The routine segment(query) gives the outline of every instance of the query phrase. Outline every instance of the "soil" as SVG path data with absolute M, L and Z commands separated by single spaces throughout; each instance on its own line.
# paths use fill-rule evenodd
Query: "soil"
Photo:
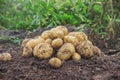
M 105 53 L 101 53 L 101 56 L 95 56 L 89 59 L 85 59 L 83 58 L 79 61 L 77 62 L 72 61 L 74 60 L 69 60 L 65 62 L 64 63 L 60 68 L 56 69 L 52 68 L 48 63 L 48 60 L 50 59 L 44 60 L 40 60 L 36 58 L 32 57 L 25 58 L 21 56 L 22 54 L 22 48 L 18 45 L 8 42 L 4 42 L 0 41 L 0 53 L 5 52 L 9 52 L 12 56 L 12 60 L 7 62 L 0 62 L 0 80 L 120 80 L 120 51 L 117 51 L 115 54 L 109 55 Z

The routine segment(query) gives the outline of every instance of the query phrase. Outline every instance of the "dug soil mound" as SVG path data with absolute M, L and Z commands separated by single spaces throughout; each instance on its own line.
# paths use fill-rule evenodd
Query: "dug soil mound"
M 49 60 L 40 60 L 36 58 L 32 57 L 30 57 L 26 58 L 22 57 L 22 48 L 19 46 L 18 45 L 7 42 L 0 42 L 0 53 L 5 52 L 9 52 L 12 56 L 13 57 L 11 61 L 5 62 L 0 62 L 0 80 L 120 80 L 120 51 L 118 51 L 114 54 L 110 55 L 105 54 L 107 53 L 102 53 L 102 55 L 100 56 L 95 56 L 89 59 L 84 59 L 83 57 L 80 61 L 76 62 L 72 61 L 74 60 L 69 60 L 65 62 L 64 61 L 64 65 L 57 69 L 52 68 L 48 63 Z M 70 27 L 71 31 L 77 30 L 75 29 L 71 29 Z M 39 33 L 39 30 L 38 31 Z M 42 33 L 42 30 L 41 31 Z

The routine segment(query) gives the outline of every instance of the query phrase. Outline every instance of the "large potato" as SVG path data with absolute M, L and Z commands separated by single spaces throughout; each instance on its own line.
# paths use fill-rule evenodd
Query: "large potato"
M 54 29 L 51 29 L 52 35 L 52 39 L 59 38 L 61 38 L 61 40 L 64 36 L 64 34 L 62 30 L 56 28 L 52 28 Z
M 12 57 L 10 53 L 3 53 L 1 54 L 0 55 L 0 61 L 9 61 L 13 58 Z
M 45 39 L 46 40 L 47 39 L 51 39 L 52 35 L 51 31 L 47 30 L 48 31 L 44 31 L 41 35 L 41 37 Z
M 61 47 L 63 44 L 63 40 L 59 38 L 53 40 L 51 45 L 53 46 L 51 47 L 57 48 Z
M 89 44 L 89 43 L 85 41 L 83 42 L 76 47 L 77 52 L 83 57 L 88 58 L 93 56 L 93 47 L 92 49 L 93 45 Z
M 36 45 L 34 49 L 33 54 L 34 56 L 39 58 L 40 59 L 46 59 L 51 57 L 53 53 L 53 49 L 50 44 L 46 43 L 41 43 L 37 45 Z
M 76 37 L 72 36 L 64 36 L 64 42 L 67 43 L 72 43 L 75 47 L 78 43 L 78 39 Z
M 26 45 L 28 45 L 33 49 L 37 44 L 45 42 L 45 40 L 43 38 L 39 37 L 38 38 L 32 39 L 28 41 Z
M 59 49 L 57 53 L 57 57 L 62 60 L 66 60 L 70 59 L 70 58 L 73 54 L 74 52 L 75 54 L 75 47 L 70 43 L 64 43 L 66 44 L 62 44 L 64 45 Z
M 63 31 L 64 35 L 67 35 L 68 33 L 68 29 L 64 26 L 59 26 L 55 27 Z
M 58 68 L 61 67 L 62 63 L 62 62 L 59 58 L 53 57 L 55 58 L 51 58 L 49 61 L 50 66 L 54 68 Z
M 77 38 L 80 43 L 80 41 L 84 41 L 88 40 L 88 38 L 86 34 L 82 32 L 71 32 L 67 35 L 73 36 Z

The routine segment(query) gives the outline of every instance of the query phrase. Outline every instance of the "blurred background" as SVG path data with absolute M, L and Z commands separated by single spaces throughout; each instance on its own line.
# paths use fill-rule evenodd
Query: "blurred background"
M 20 30 L 22 29 L 32 31 L 37 28 L 40 27 L 48 27 L 60 25 L 67 25 L 67 24 L 78 27 L 80 29 L 87 27 L 85 28 L 90 28 L 96 33 L 103 36 L 103 37 L 108 36 L 111 38 L 115 37 L 119 37 L 120 33 L 120 1 L 118 0 L 0 0 L 0 29 Z

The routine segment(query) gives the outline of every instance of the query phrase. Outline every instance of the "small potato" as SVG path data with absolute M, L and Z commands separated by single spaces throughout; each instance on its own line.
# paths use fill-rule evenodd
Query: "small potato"
M 52 39 L 59 38 L 63 39 L 64 35 L 63 31 L 59 29 L 55 28 L 53 28 L 52 30 L 51 28 L 52 35 Z
M 22 55 L 23 57 L 27 57 L 32 56 L 33 49 L 32 49 L 30 45 L 26 45 L 23 49 L 23 54 Z
M 46 40 L 47 39 L 51 39 L 52 35 L 51 31 L 47 30 L 48 31 L 44 31 L 41 35 L 41 37 L 45 39 Z
M 84 41 L 88 40 L 88 38 L 86 34 L 82 32 L 71 32 L 67 35 L 73 36 L 77 38 L 80 43 L 80 41 Z
M 46 43 L 41 43 L 36 46 L 35 47 L 33 53 L 34 56 L 40 59 L 47 59 L 51 57 L 53 53 L 53 49 L 50 44 Z
M 24 47 L 25 47 L 25 46 L 30 39 L 24 39 L 22 42 L 21 46 Z
M 58 48 L 62 46 L 63 44 L 63 40 L 59 38 L 53 40 L 51 45 L 52 45 L 53 48 Z
M 83 42 L 76 47 L 77 52 L 83 57 L 88 58 L 93 56 L 93 51 L 92 48 L 93 50 L 92 46 L 94 45 L 90 45 L 88 42 L 87 44 L 85 40 L 84 42 Z
M 93 46 L 93 50 L 94 54 L 96 54 L 100 55 L 102 52 L 97 46 Z
M 75 61 L 79 61 L 81 58 L 80 54 L 76 53 L 75 52 L 72 56 L 72 59 Z
M 52 43 L 52 39 L 47 39 L 46 38 L 45 43 L 51 44 Z
M 26 45 L 28 45 L 33 49 L 37 44 L 45 42 L 46 41 L 42 38 L 41 37 L 33 39 L 32 39 L 28 41 Z
M 64 26 L 59 26 L 55 27 L 63 31 L 64 35 L 67 35 L 68 33 L 68 29 Z
M 87 41 L 82 41 L 77 44 L 78 45 L 83 45 L 83 43 L 85 43 L 89 45 L 93 46 L 92 42 L 89 40 L 85 40 Z
M 50 66 L 54 68 L 58 68 L 62 66 L 62 61 L 58 58 L 54 57 L 55 58 L 51 58 L 49 61 Z
M 1 54 L 0 55 L 0 61 L 9 61 L 13 58 L 12 57 L 10 53 L 3 53 Z
M 67 43 L 72 43 L 75 47 L 78 43 L 78 39 L 76 37 L 72 36 L 64 36 L 64 42 Z
M 66 60 L 70 59 L 70 58 L 73 54 L 74 52 L 75 54 L 75 47 L 70 43 L 64 43 L 66 44 L 62 44 L 64 45 L 59 49 L 57 53 L 57 57 L 62 60 Z

